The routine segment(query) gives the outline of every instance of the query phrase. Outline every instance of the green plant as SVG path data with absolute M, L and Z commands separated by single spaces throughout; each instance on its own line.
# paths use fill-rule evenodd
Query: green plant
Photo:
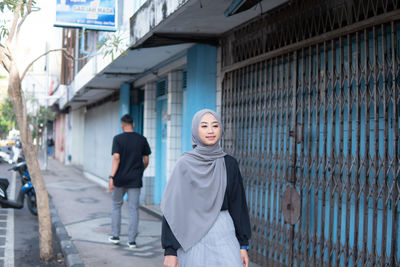
M 103 53 L 103 58 L 104 58 L 109 55 L 110 55 L 112 60 L 114 60 L 115 56 L 124 55 L 128 46 L 127 42 L 126 37 L 123 37 L 121 32 L 117 32 L 110 34 L 101 41 L 99 42 L 98 46 L 98 50 L 103 50 L 104 54 Z

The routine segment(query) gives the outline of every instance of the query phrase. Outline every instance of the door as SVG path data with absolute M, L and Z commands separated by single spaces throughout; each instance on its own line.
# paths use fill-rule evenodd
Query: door
M 131 114 L 135 123 L 134 131 L 140 134 L 143 134 L 143 119 L 144 103 L 142 102 L 137 105 L 131 105 Z
M 130 98 L 131 106 L 130 113 L 132 116 L 135 123 L 134 131 L 140 134 L 143 134 L 143 127 L 144 107 L 144 90 L 143 90 L 139 88 L 133 88 L 130 93 L 131 93 L 131 100 Z
M 168 117 L 167 110 L 167 96 L 161 96 L 157 98 L 156 111 L 156 164 L 155 183 L 155 187 L 154 200 L 155 204 L 159 204 L 166 184 L 166 157 L 167 127 L 167 121 Z

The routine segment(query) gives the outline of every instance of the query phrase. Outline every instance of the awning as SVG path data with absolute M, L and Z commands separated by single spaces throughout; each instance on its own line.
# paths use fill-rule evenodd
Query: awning
M 191 0 L 151 30 L 137 42 L 131 44 L 131 49 L 166 45 L 191 42 L 198 43 L 205 43 L 213 45 L 217 44 L 218 40 L 223 34 L 261 14 L 281 5 L 289 0 L 217 0 Z M 134 35 L 136 22 L 132 19 L 131 30 L 131 40 L 135 40 Z M 150 12 L 146 8 L 137 12 Z M 138 13 L 133 16 L 138 17 Z M 224 15 L 228 12 L 229 16 Z
M 260 2 L 248 0 L 217 0 L 189 0 L 155 27 L 150 30 L 136 42 L 131 44 L 129 49 L 112 62 L 101 64 L 102 55 L 88 62 L 78 74 L 74 81 L 68 94 L 70 97 L 68 103 L 73 109 L 96 102 L 119 91 L 121 84 L 132 81 L 149 70 L 175 56 L 181 54 L 196 43 L 201 43 L 213 45 L 217 45 L 220 37 L 225 33 L 257 16 L 288 1 L 286 0 L 264 0 Z M 140 11 L 146 16 L 151 11 L 151 4 L 140 9 L 133 17 L 137 17 Z M 131 27 L 136 27 L 133 19 Z M 229 10 L 230 17 L 224 14 Z M 131 40 L 136 39 L 131 36 Z M 134 32 L 135 28 L 130 31 Z
M 94 70 L 94 64 L 89 63 L 80 71 L 76 80 L 69 88 L 76 88 L 71 90 L 69 93 L 71 97 L 68 102 L 72 109 L 75 109 L 98 101 L 118 91 L 121 85 L 122 84 L 133 80 L 153 67 L 159 65 L 170 58 L 182 53 L 193 45 L 192 43 L 187 43 L 185 44 L 171 45 L 167 46 L 146 48 L 139 48 L 131 50 L 127 50 L 126 53 L 120 56 L 101 71 L 93 76 Z M 87 82 L 81 82 L 78 86 L 77 82 L 82 80 L 86 78 Z
M 144 42 L 137 46 L 132 47 L 131 50 L 140 48 L 144 48 L 164 46 L 177 44 L 188 43 L 196 43 L 207 44 L 216 46 L 218 43 L 218 35 L 204 34 L 182 33 L 152 33 L 151 37 L 145 40 Z

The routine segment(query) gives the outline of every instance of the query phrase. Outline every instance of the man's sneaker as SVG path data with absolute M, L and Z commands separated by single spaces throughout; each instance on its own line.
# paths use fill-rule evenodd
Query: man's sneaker
M 108 239 L 109 241 L 110 242 L 114 244 L 119 244 L 120 242 L 120 241 L 119 237 L 110 236 Z
M 136 242 L 128 242 L 129 249 L 130 248 L 137 248 L 137 246 Z

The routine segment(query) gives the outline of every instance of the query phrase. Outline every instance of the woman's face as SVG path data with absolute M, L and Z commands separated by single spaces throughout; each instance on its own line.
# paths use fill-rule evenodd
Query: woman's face
M 220 137 L 221 133 L 221 129 L 219 124 L 217 120 L 212 114 L 208 113 L 206 113 L 201 118 L 198 130 L 199 136 L 201 140 L 204 144 L 209 146 L 213 145 L 217 143 Z

